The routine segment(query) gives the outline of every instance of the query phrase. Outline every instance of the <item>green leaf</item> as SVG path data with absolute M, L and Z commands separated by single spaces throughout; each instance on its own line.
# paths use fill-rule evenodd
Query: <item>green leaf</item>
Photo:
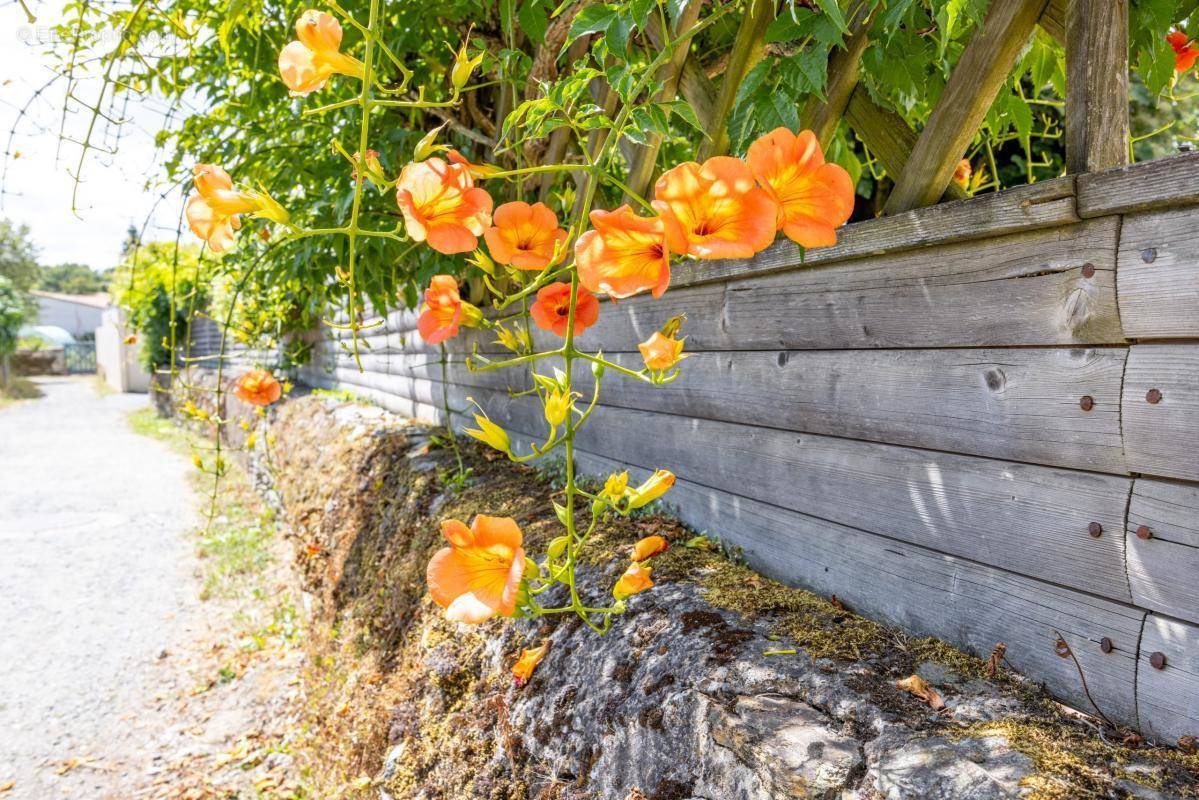
M 838 0 L 816 0 L 817 4 L 824 13 L 837 27 L 843 33 L 849 33 L 845 18 L 840 8 Z
M 572 22 L 566 39 L 562 48 L 563 53 L 579 38 L 588 34 L 607 33 L 610 24 L 617 14 L 617 10 L 614 6 L 607 4 L 595 4 L 583 8 L 575 17 Z
M 543 41 L 548 25 L 548 18 L 543 3 L 538 0 L 527 0 L 520 5 L 518 12 L 518 17 L 521 28 L 533 43 L 540 45 Z

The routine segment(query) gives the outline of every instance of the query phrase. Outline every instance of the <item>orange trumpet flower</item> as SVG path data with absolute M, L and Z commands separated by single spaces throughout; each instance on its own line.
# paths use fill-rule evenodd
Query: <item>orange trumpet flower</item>
M 536 300 L 530 308 L 530 315 L 537 326 L 545 330 L 550 330 L 560 336 L 565 336 L 569 317 L 570 293 L 570 284 L 562 282 L 554 282 L 543 287 L 538 291 Z M 599 313 L 599 303 L 596 297 L 581 286 L 578 291 L 573 333 L 576 337 L 597 321 Z
M 236 190 L 228 173 L 219 166 L 198 163 L 193 169 L 195 193 L 189 197 L 185 211 L 189 226 L 193 233 L 205 241 L 214 253 L 221 253 L 235 247 L 235 233 L 241 226 L 240 215 L 246 213 L 284 223 L 288 221 L 288 213 L 266 193 Z
M 306 10 L 296 24 L 297 40 L 289 43 L 281 51 L 278 58 L 278 67 L 282 78 L 293 96 L 301 96 L 323 88 L 331 76 L 338 73 L 360 78 L 365 76 L 365 68 L 361 61 L 339 52 L 343 34 L 341 24 L 332 15 L 314 10 Z
M 582 285 L 592 292 L 603 292 L 616 299 L 628 297 L 649 288 L 654 297 L 660 297 L 668 287 L 670 279 L 669 252 L 663 221 L 657 217 L 640 217 L 626 204 L 613 211 L 593 210 L 589 216 L 594 229 L 581 234 L 575 245 L 575 260 Z
M 651 205 L 661 214 L 671 251 L 704 259 L 747 258 L 764 249 L 773 242 L 776 230 L 777 205 L 772 196 L 757 185 L 748 166 L 738 158 L 719 156 L 707 160 L 704 164 L 685 162 L 664 173 L 655 185 L 655 199 Z
M 676 365 L 681 359 L 687 357 L 682 354 L 684 344 L 682 340 L 678 340 L 667 336 L 656 330 L 648 340 L 639 344 L 638 348 L 648 369 L 656 371 L 664 371 Z
M 281 383 L 268 371 L 264 370 L 251 370 L 241 375 L 236 381 L 234 388 L 234 395 L 244 402 L 263 407 L 273 404 L 280 398 L 282 391 Z
M 651 588 L 654 584 L 650 576 L 653 567 L 644 567 L 639 563 L 633 562 L 626 570 L 618 580 L 613 589 L 613 595 L 618 600 L 623 600 L 632 595 Z
M 438 344 L 457 335 L 459 331 L 459 326 L 476 324 L 481 317 L 481 313 L 477 308 L 461 300 L 457 280 L 449 275 L 440 274 L 433 277 L 425 294 L 425 301 L 421 308 L 422 312 L 418 318 L 418 331 L 426 344 Z
M 778 205 L 777 228 L 802 247 L 830 246 L 836 243 L 836 228 L 848 221 L 854 206 L 854 187 L 848 172 L 839 165 L 826 163 L 819 142 L 811 131 L 804 131 L 797 135 L 782 126 L 751 143 L 746 158 L 754 175 Z
M 546 643 L 538 647 L 523 649 L 519 658 L 512 668 L 511 671 L 518 686 L 522 685 L 530 680 L 536 667 L 548 652 L 550 644 Z
M 1191 69 L 1199 58 L 1199 51 L 1189 39 L 1186 33 L 1180 30 L 1172 30 L 1166 38 L 1175 53 L 1175 71 L 1181 73 Z
M 500 205 L 493 214 L 493 225 L 484 234 L 491 255 L 495 262 L 523 270 L 540 271 L 561 259 L 561 244 L 567 237 L 567 232 L 559 227 L 557 217 L 549 207 L 540 202 L 531 205 L 520 200 Z
M 652 535 L 641 539 L 633 546 L 632 560 L 636 562 L 641 562 L 666 550 L 668 546 L 666 539 L 658 535 Z
M 446 616 L 449 620 L 477 624 L 497 615 L 511 617 L 515 614 L 517 597 L 524 570 L 525 559 L 520 528 L 512 518 L 477 515 L 469 527 L 454 518 L 442 522 L 442 532 L 451 545 L 440 550 L 432 557 L 427 569 L 427 580 L 430 593 L 436 603 L 446 610 Z
M 453 254 L 472 251 L 478 246 L 478 238 L 491 224 L 493 200 L 485 190 L 475 187 L 467 169 L 460 164 L 450 164 L 439 158 L 430 158 L 425 161 L 410 163 L 402 170 L 397 183 L 397 202 L 406 222 L 408 232 L 415 241 L 426 241 L 435 250 L 444 254 Z

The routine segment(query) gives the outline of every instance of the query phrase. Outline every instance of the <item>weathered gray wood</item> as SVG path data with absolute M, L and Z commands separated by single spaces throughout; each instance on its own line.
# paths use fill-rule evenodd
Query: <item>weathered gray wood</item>
M 601 406 L 576 436 L 576 444 L 584 450 L 645 468 L 666 467 L 685 479 L 732 494 L 759 500 L 825 519 L 1123 601 L 1130 599 L 1124 564 L 1124 516 L 1131 485 L 1130 479 L 693 418 Z M 537 400 L 512 397 L 485 389 L 468 390 L 496 422 L 529 435 L 545 437 L 545 425 Z M 1107 533 L 1095 539 L 1087 531 L 1091 522 L 1098 522 Z
M 919 138 L 903 173 L 896 177 L 896 184 L 886 204 L 886 212 L 892 214 L 932 204 L 940 198 L 951 181 L 953 173 L 998 93 L 1007 80 L 1012 67 L 1046 6 L 1048 0 L 993 0 L 980 30 L 976 32 L 962 54 Z
M 1147 338 L 1199 337 L 1199 205 L 1178 209 L 1127 215 L 1124 219 L 1120 237 L 1117 288 L 1121 319 L 1126 337 Z
M 670 317 L 684 312 L 689 317 L 684 329 L 690 350 L 822 349 L 1123 343 L 1114 294 L 1116 219 L 1093 223 L 851 261 L 779 274 L 669 291 L 658 300 L 643 295 L 615 304 L 602 303 L 599 321 L 580 337 L 580 346 L 610 352 L 632 352 Z M 537 342 L 545 344 L 557 338 L 537 331 Z M 454 348 L 470 348 L 469 338 L 452 342 Z M 1096 267 L 1092 278 L 1082 277 L 1085 264 Z
M 1135 727 L 1135 652 L 1145 612 L 1094 596 L 757 501 L 718 491 L 682 478 L 664 499 L 689 525 L 741 550 L 750 566 L 781 582 L 806 588 L 826 596 L 834 594 L 856 612 L 921 635 L 937 636 L 985 659 L 998 641 L 1007 643 L 1007 660 L 1017 669 L 1046 684 L 1050 691 L 1071 705 L 1092 712 L 1072 663 L 1055 655 L 1056 630 L 1066 638 L 1084 668 L 1091 693 L 1108 716 Z M 599 477 L 624 468 L 627 464 L 583 450 L 576 457 L 581 472 Z M 1098 645 L 1105 636 L 1116 642 L 1116 649 L 1105 655 Z M 633 470 L 633 480 L 645 478 L 649 470 Z M 517 435 L 514 439 L 527 448 L 530 437 Z
M 1103 472 L 1125 473 L 1119 406 L 1126 349 L 1018 348 L 1006 349 L 702 352 L 683 361 L 681 376 L 671 384 L 654 386 L 612 375 L 603 383 L 603 402 L 608 405 L 754 425 Z M 643 367 L 639 354 L 609 355 L 612 359 L 635 370 Z M 591 390 L 590 372 L 582 371 L 577 385 L 588 397 Z M 1093 398 L 1090 412 L 1079 406 L 1083 395 Z
M 1141 478 L 1135 481 L 1128 516 L 1126 547 L 1129 579 L 1134 603 L 1139 606 L 1199 624 L 1199 485 L 1154 480 Z M 1137 530 L 1148 527 L 1151 538 L 1143 539 L 1137 536 Z
M 1067 0 L 1050 0 L 1037 24 L 1048 34 L 1058 42 L 1064 45 L 1066 41 L 1066 6 Z
M 1141 727 L 1146 734 L 1172 745 L 1182 736 L 1199 736 L 1199 626 L 1151 613 L 1145 621 L 1140 651 L 1140 661 L 1137 673 L 1137 697 Z M 1162 653 L 1166 659 L 1165 668 L 1159 670 L 1152 666 L 1151 660 L 1153 653 Z
M 1068 172 L 1077 174 L 1119 167 L 1129 162 L 1128 62 L 1129 32 L 1128 0 L 1068 0 L 1066 12 L 1066 57 L 1067 91 L 1065 113 L 1066 158 Z
M 917 133 L 895 112 L 880 106 L 872 99 L 865 88 L 859 85 L 854 88 L 844 110 L 845 118 L 858 137 L 883 166 L 887 174 L 894 178 L 902 173 L 918 138 Z M 965 199 L 967 195 L 965 190 L 952 180 L 946 188 L 945 197 L 951 200 Z
M 1081 175 L 1077 178 L 1078 213 L 1085 218 L 1121 213 L 1185 206 L 1199 203 L 1199 151 L 1096 173 Z
M 1166 344 L 1162 345 L 1136 345 L 1130 349 L 1122 397 L 1122 411 L 1125 449 L 1129 470 L 1154 475 L 1199 481 L 1199 344 Z M 1149 391 L 1160 391 L 1160 402 L 1150 402 Z

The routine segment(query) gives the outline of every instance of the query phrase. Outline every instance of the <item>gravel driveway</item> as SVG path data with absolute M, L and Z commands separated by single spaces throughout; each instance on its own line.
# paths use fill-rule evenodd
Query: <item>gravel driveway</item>
M 198 519 L 186 477 L 189 463 L 162 443 L 135 434 L 127 425 L 126 414 L 148 403 L 146 395 L 98 395 L 90 379 L 40 379 L 45 397 L 0 410 L 0 679 L 0 785 L 16 782 L 2 800 L 45 800 L 49 798 L 99 798 L 117 773 L 144 756 L 129 709 L 135 698 L 155 693 L 155 662 L 160 654 L 188 634 L 188 608 L 197 597 L 191 545 L 185 535 Z

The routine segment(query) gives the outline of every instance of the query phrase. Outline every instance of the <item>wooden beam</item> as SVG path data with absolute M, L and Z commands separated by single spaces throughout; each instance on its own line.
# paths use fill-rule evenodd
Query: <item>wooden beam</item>
M 869 32 L 880 5 L 868 10 L 867 4 L 863 4 L 850 24 L 850 34 L 843 48 L 834 49 L 828 60 L 828 82 L 825 99 L 821 100 L 814 95 L 809 97 L 801 116 L 801 129 L 809 129 L 814 132 L 823 149 L 827 150 L 858 84 L 861 58 L 869 42 Z
M 893 179 L 902 174 L 918 138 L 916 133 L 898 114 L 875 103 L 864 86 L 858 85 L 852 92 L 844 112 L 845 119 L 861 140 Z M 945 190 L 946 199 L 954 200 L 967 198 L 967 194 L 961 186 L 951 180 Z
M 1038 24 L 1044 31 L 1062 45 L 1066 44 L 1066 5 L 1068 0 L 1050 0 L 1043 13 Z
M 999 92 L 1006 82 L 1016 60 L 1049 0 L 994 0 L 982 25 L 965 49 L 915 146 L 903 173 L 899 177 L 884 210 L 892 214 L 931 204 L 938 200 L 951 182 L 954 171 Z
M 1132 212 L 1187 206 L 1199 204 L 1199 153 L 1190 153 L 1079 176 L 1077 180 L 1078 214 L 1085 218 Z
M 645 146 L 634 148 L 635 155 L 629 170 L 627 184 L 632 192 L 643 197 L 647 192 L 654 173 L 657 157 L 663 142 L 662 134 L 653 133 Z M 683 69 L 690 53 L 691 43 L 689 39 L 678 46 L 667 63 L 660 68 L 657 78 L 663 86 L 654 99 L 658 103 L 673 101 L 677 96 L 683 75 Z M 696 24 L 703 4 L 703 0 L 690 0 L 679 15 L 671 39 L 676 38 L 685 31 L 689 30 Z M 649 28 L 657 30 L 657 37 L 650 33 L 651 39 L 662 39 L 662 25 L 657 16 L 651 16 Z M 626 201 L 632 202 L 632 197 L 626 196 Z
M 774 18 L 774 0 L 752 0 L 743 18 L 735 39 L 715 103 L 711 128 L 712 136 L 701 144 L 699 151 L 699 160 L 727 153 L 730 145 L 727 129 L 727 119 L 741 84 L 747 74 L 763 56 L 766 29 Z
M 1067 172 L 1074 173 L 1091 172 L 1123 166 L 1129 162 L 1129 98 L 1128 77 L 1129 15 L 1128 0 L 1068 0 L 1066 19 L 1066 56 L 1067 90 L 1065 113 L 1065 128 Z

